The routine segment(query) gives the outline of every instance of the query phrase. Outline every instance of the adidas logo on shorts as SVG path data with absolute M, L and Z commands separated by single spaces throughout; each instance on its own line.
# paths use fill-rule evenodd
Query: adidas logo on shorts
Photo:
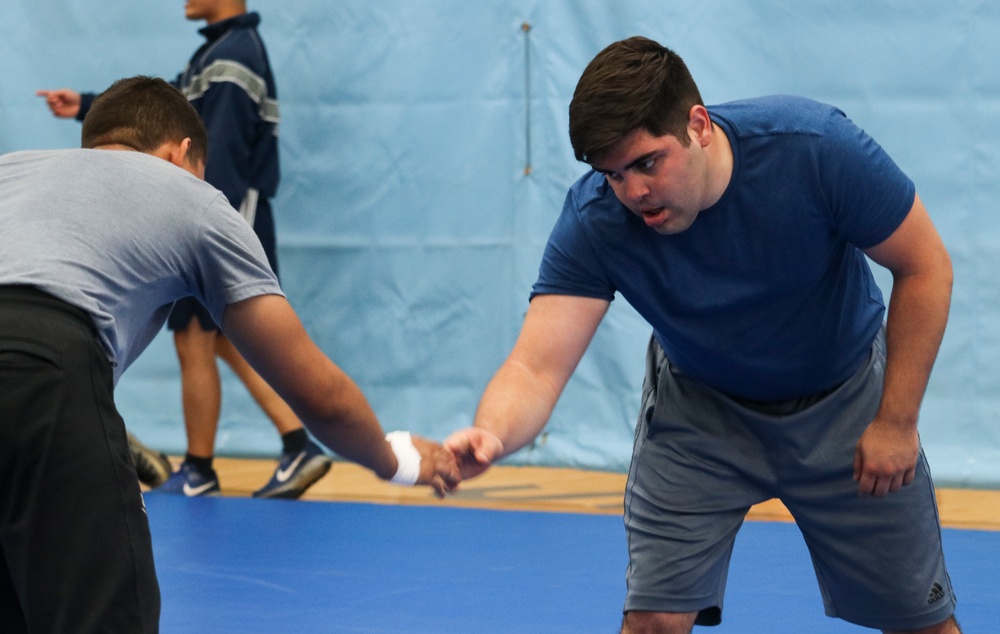
M 928 598 L 928 604 L 932 604 L 945 597 L 945 593 L 940 583 L 934 582 L 929 593 Z

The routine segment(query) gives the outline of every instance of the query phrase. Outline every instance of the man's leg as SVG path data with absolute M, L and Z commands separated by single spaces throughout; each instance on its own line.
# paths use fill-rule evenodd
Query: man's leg
M 741 427 L 740 421 L 728 414 L 716 394 L 690 381 L 673 368 L 654 339 L 650 343 L 631 465 L 625 490 L 624 513 L 629 559 L 623 628 L 628 631 L 688 632 L 693 624 L 710 626 L 720 623 L 730 559 L 737 534 L 750 507 L 770 496 L 757 485 L 772 478 L 755 458 L 762 454 L 758 439 Z
M 0 535 L 0 632 L 11 634 L 26 634 L 28 630 L 18 594 L 10 575 L 9 568 L 4 551 L 2 535 Z M 0 527 L 0 533 L 2 533 L 2 527 Z
M 19 631 L 19 621 L 30 631 L 49 632 L 157 632 L 160 606 L 148 520 L 130 456 L 123 422 L 114 405 L 111 366 L 86 317 L 75 313 L 53 298 L 42 298 L 36 306 L 31 299 L 23 307 L 7 305 L 0 309 L 0 381 L 4 386 L 0 397 L 0 463 L 0 540 L 2 628 Z M 18 609 L 9 613 L 12 588 Z
M 923 450 L 918 454 L 912 483 L 883 497 L 861 497 L 853 477 L 856 445 L 880 406 L 884 377 L 884 336 L 879 334 L 868 360 L 853 376 L 809 408 L 788 416 L 754 421 L 758 434 L 772 434 L 784 447 L 778 495 L 792 514 L 808 546 L 827 615 L 881 631 L 938 633 L 955 631 L 948 623 L 957 603 L 945 563 L 933 481 Z
M 227 337 L 219 333 L 214 341 L 216 355 L 225 361 L 246 387 L 249 393 L 272 422 L 280 435 L 302 429 L 303 425 L 293 411 L 270 386 L 249 364 L 236 349 Z
M 215 342 L 219 332 L 204 329 L 198 319 L 191 319 L 186 329 L 174 331 L 174 340 L 180 366 L 182 402 L 187 438 L 188 453 L 196 457 L 209 458 L 214 455 L 215 442 L 221 407 L 221 381 L 215 357 Z
M 697 613 L 665 613 L 632 611 L 625 614 L 621 630 L 622 634 L 689 634 L 692 630 Z M 883 634 L 962 634 L 955 617 L 951 617 L 943 623 L 933 626 L 916 630 L 883 630 Z
M 185 327 L 174 330 L 174 339 L 180 367 L 182 402 L 188 450 L 184 460 L 177 471 L 172 474 L 166 483 L 154 490 L 165 493 L 182 494 L 189 497 L 216 494 L 220 491 L 218 477 L 212 466 L 216 436 L 221 406 L 221 381 L 215 358 L 215 340 L 218 335 L 217 330 L 204 328 L 197 316 L 190 318 Z
M 913 630 L 883 630 L 884 634 L 962 634 L 954 615 L 944 622 L 934 626 Z
M 692 630 L 697 614 L 696 612 L 686 613 L 668 613 L 632 611 L 625 614 L 621 630 L 622 634 L 689 634 Z

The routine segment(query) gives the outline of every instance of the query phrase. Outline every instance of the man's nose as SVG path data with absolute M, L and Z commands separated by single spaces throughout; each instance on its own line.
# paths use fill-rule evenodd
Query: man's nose
M 634 202 L 640 202 L 648 193 L 648 188 L 645 179 L 638 176 L 631 175 L 624 178 L 624 192 L 627 199 Z

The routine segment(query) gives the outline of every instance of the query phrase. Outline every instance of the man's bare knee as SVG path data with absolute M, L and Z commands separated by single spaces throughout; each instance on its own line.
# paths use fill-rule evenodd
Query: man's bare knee
M 625 613 L 622 625 L 622 634 L 689 634 L 692 630 L 697 613 L 673 613 L 638 611 L 630 611 Z
M 207 331 L 201 328 L 197 320 L 193 318 L 191 323 L 186 329 L 174 331 L 173 336 L 176 353 L 181 364 L 201 364 L 214 363 L 215 355 L 215 340 L 217 335 L 217 331 Z
M 945 621 L 939 624 L 925 628 L 913 630 L 883 630 L 883 634 L 961 634 L 961 630 L 954 615 Z

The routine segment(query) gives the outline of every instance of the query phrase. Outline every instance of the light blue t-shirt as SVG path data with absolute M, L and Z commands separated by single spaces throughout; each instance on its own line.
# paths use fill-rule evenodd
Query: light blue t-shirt
M 191 294 L 200 300 L 220 325 L 226 305 L 260 295 L 283 294 L 252 229 L 216 189 L 165 160 L 138 152 L 78 149 L 11 153 L 0 157 L 0 285 L 31 285 L 85 311 L 93 320 L 110 360 L 115 364 L 115 382 L 160 330 L 174 301 Z
M 902 222 L 914 203 L 915 186 L 872 138 L 836 108 L 802 98 L 777 96 L 734 102 L 708 108 L 713 120 L 726 133 L 735 154 L 732 180 L 720 200 L 700 214 L 689 229 L 677 235 L 659 235 L 620 203 L 602 175 L 590 170 L 571 187 L 561 214 L 551 234 L 532 294 L 564 294 L 612 300 L 618 291 L 653 327 L 654 335 L 675 367 L 694 379 L 735 396 L 769 402 L 812 395 L 846 380 L 866 357 L 883 320 L 885 305 L 862 250 L 886 240 Z

